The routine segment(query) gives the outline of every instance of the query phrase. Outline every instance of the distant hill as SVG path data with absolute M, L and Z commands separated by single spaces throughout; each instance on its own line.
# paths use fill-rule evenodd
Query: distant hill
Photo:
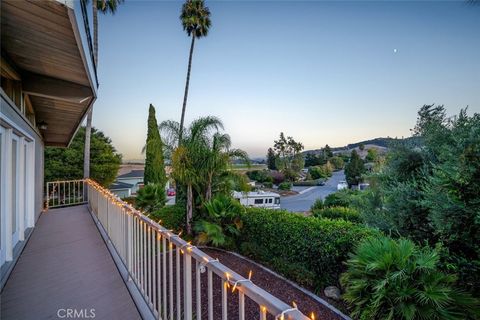
M 366 148 L 366 149 L 374 147 L 378 149 L 386 151 L 394 145 L 400 143 L 406 143 L 416 145 L 420 144 L 420 140 L 418 137 L 398 138 L 382 137 L 361 141 L 354 143 L 341 147 L 331 147 L 332 152 L 342 152 L 351 151 L 352 149 L 356 149 L 363 144 Z M 323 149 L 316 149 L 312 150 L 306 150 L 302 153 L 307 154 L 311 153 L 316 154 L 320 153 Z

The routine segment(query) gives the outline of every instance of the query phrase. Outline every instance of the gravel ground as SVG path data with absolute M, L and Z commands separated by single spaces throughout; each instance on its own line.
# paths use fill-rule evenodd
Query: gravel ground
M 218 258 L 220 262 L 239 274 L 247 277 L 250 270 L 253 270 L 252 281 L 257 285 L 286 303 L 291 304 L 293 300 L 296 302 L 300 311 L 309 316 L 313 312 L 315 315 L 315 319 L 322 319 L 326 320 L 342 318 L 336 314 L 325 306 L 291 285 L 284 280 L 266 271 L 254 264 L 246 260 L 240 258 L 228 252 L 218 251 L 214 249 L 201 249 L 206 253 L 214 258 Z M 259 309 L 257 304 L 246 297 L 246 319 L 259 319 Z M 238 319 L 238 299 L 236 294 L 229 293 L 229 319 Z M 220 302 L 214 308 L 214 315 L 220 315 L 221 309 L 221 292 L 220 281 L 219 277 L 214 285 L 215 288 L 214 293 L 214 301 Z M 274 316 L 268 316 L 267 319 L 274 319 Z M 325 297 L 321 297 L 326 301 Z

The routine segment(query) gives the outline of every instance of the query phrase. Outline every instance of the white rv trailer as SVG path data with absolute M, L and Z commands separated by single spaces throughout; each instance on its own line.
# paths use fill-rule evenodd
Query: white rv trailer
M 280 209 L 280 197 L 278 193 L 259 191 L 253 192 L 234 192 L 233 197 L 239 201 L 242 205 L 250 207 L 256 207 L 272 209 Z

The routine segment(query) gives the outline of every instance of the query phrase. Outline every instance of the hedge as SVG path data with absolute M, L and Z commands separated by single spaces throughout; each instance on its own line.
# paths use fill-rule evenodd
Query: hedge
M 321 290 L 327 285 L 338 285 L 339 275 L 345 270 L 344 263 L 347 259 L 348 255 L 361 240 L 373 236 L 377 236 L 379 232 L 363 225 L 341 220 L 322 219 L 302 216 L 285 211 L 256 208 L 249 208 L 242 216 L 243 225 L 240 250 L 242 254 L 248 256 L 257 261 L 266 265 L 294 281 L 317 292 Z
M 313 216 L 318 218 L 341 219 L 348 221 L 355 222 L 353 223 L 358 223 L 363 222 L 361 218 L 358 211 L 354 209 L 346 207 L 325 207 L 327 208 L 317 209 L 313 210 Z
M 160 224 L 164 227 L 178 232 L 185 229 L 186 213 L 186 209 L 185 204 L 177 204 L 175 205 L 167 205 L 149 215 L 150 219 L 157 221 L 161 220 Z
M 283 182 L 278 185 L 278 190 L 291 190 L 292 186 L 293 185 L 289 182 Z

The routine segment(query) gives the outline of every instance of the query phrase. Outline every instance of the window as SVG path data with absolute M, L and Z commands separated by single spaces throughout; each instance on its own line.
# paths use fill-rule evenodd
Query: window
M 254 204 L 263 204 L 263 199 L 255 199 L 254 202 Z
M 277 197 L 275 199 L 275 204 L 280 204 L 280 199 L 281 198 Z
M 271 198 L 269 198 L 268 201 L 268 203 L 271 203 L 269 204 L 273 203 L 273 199 Z

